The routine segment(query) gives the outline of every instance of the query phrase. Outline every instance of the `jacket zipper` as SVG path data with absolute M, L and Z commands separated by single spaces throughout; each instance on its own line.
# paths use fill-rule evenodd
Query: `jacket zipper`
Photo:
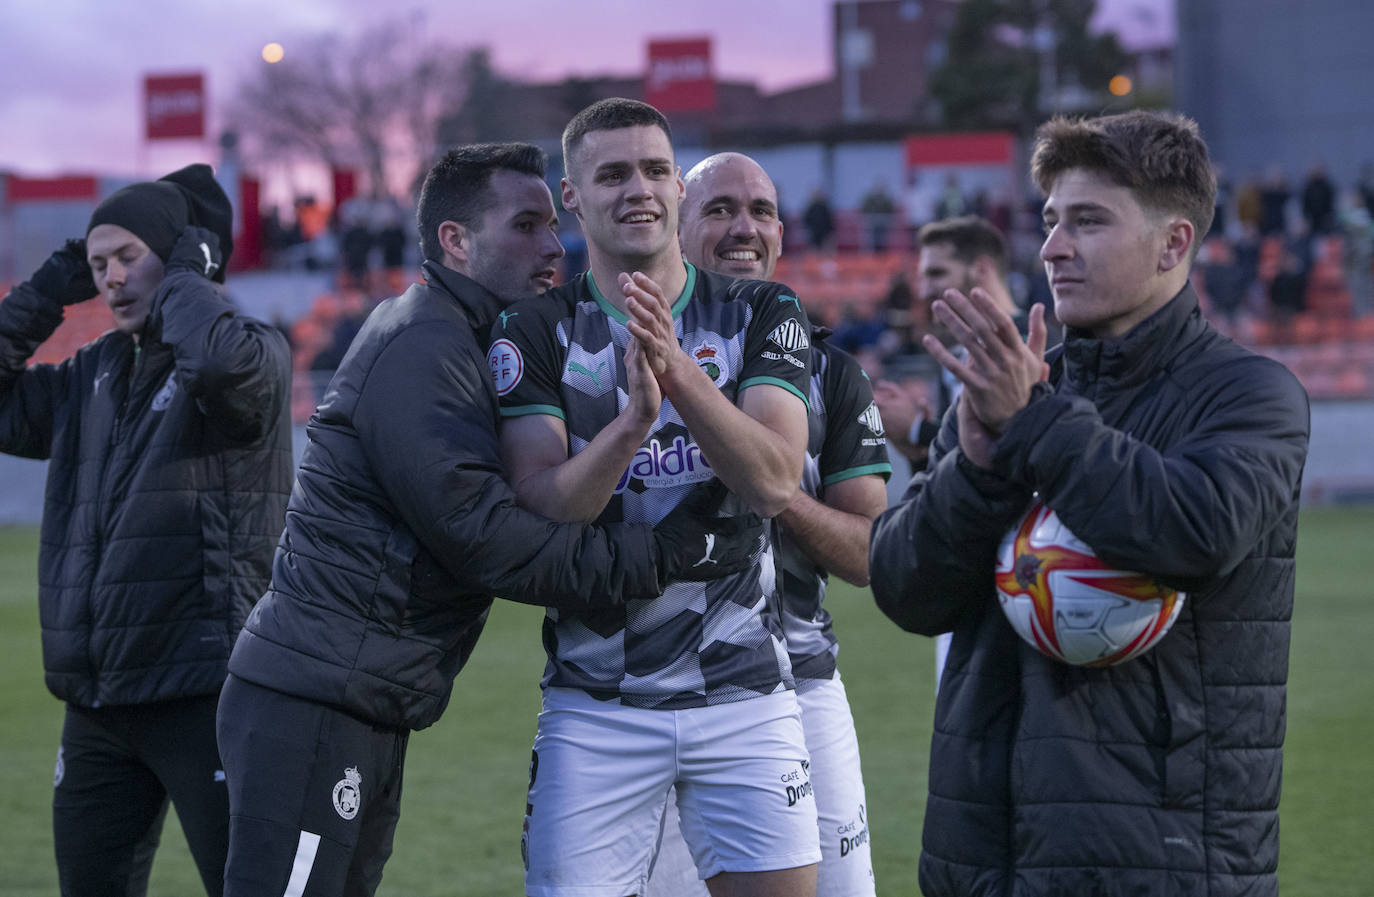
M 108 520 L 106 510 L 109 504 L 108 498 L 107 479 L 114 449 L 122 440 L 123 423 L 130 399 L 137 386 L 143 354 L 139 345 L 134 343 L 134 363 L 128 387 L 117 409 L 106 451 L 102 460 L 96 511 L 95 544 L 94 557 L 97 571 L 102 567 L 104 546 L 107 539 L 106 528 Z M 97 680 L 95 658 L 90 655 L 88 647 L 88 667 L 92 672 L 93 680 Z M 98 697 L 98 681 L 96 681 L 96 694 L 92 694 L 92 707 L 99 707 L 101 703 Z M 91 583 L 87 596 L 88 605 L 93 604 L 93 595 L 96 584 Z M 94 620 L 93 606 L 91 616 Z

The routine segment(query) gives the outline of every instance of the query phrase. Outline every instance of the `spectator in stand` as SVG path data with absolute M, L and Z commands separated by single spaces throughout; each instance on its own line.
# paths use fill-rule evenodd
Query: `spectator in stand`
M 1260 201 L 1261 205 L 1259 226 L 1260 234 L 1265 237 L 1282 234 L 1286 228 L 1286 208 L 1291 195 L 1291 190 L 1284 172 L 1277 166 L 1270 166 L 1260 191 Z
M 1297 246 L 1286 243 L 1282 251 L 1279 269 L 1269 286 L 1269 301 L 1272 318 L 1277 323 L 1285 326 L 1291 323 L 1292 319 L 1305 308 L 1305 296 L 1308 278 L 1308 268 Z
M 1199 256 L 1198 266 L 1203 276 L 1203 284 L 1212 314 L 1208 318 L 1215 324 L 1221 324 L 1227 334 L 1233 334 L 1244 309 L 1245 300 L 1253 280 L 1253 275 L 1244 259 L 1238 257 L 1229 241 L 1222 239 L 1212 239 L 1205 244 Z
M 1304 184 L 1301 201 L 1303 217 L 1307 222 L 1309 233 L 1315 236 L 1323 236 L 1331 233 L 1333 228 L 1335 207 L 1335 189 L 1323 165 L 1317 164 L 1310 171 Z
M 361 289 L 365 283 L 370 264 L 370 255 L 373 243 L 373 236 L 369 226 L 369 213 L 364 200 L 355 197 L 343 203 L 339 210 L 340 226 L 340 253 L 347 286 Z
M 1350 292 L 1352 313 L 1359 318 L 1374 312 L 1374 275 L 1370 268 L 1374 265 L 1374 219 L 1363 192 L 1357 189 L 1350 193 L 1341 219 L 1344 242 L 1342 256 L 1347 284 Z
M 887 251 L 889 234 L 897 208 L 885 182 L 880 178 L 861 201 L 861 210 L 864 214 L 869 236 L 869 246 L 874 253 L 881 253 Z
M 875 350 L 888 328 L 888 320 L 886 314 L 881 311 L 875 314 L 861 315 L 852 306 L 845 309 L 840 321 L 836 323 L 833 333 L 828 341 L 859 357 L 867 350 Z
M 932 175 L 928 172 L 923 175 L 919 169 L 912 169 L 909 173 L 909 180 L 905 191 L 903 204 L 906 222 L 913 232 L 923 225 L 935 219 L 940 192 L 939 185 L 932 183 Z
M 936 204 L 936 218 L 940 220 L 962 216 L 967 212 L 967 203 L 964 197 L 957 174 L 951 172 L 946 178 L 945 185 Z
M 1227 229 L 1229 209 L 1232 202 L 1232 185 L 1223 168 L 1218 165 L 1214 170 L 1217 186 L 1217 192 L 1215 200 L 1213 221 L 1207 237 L 1225 237 Z
M 1262 205 L 1260 187 L 1257 179 L 1250 175 L 1241 184 L 1236 196 L 1236 219 L 1241 228 L 1253 230 L 1257 235 L 1260 226 Z
M 401 269 L 404 265 L 405 246 L 407 241 L 406 231 L 403 223 L 405 215 L 404 211 L 394 197 L 388 197 L 378 201 L 373 209 L 376 217 L 375 240 L 381 252 L 382 267 L 387 270 Z
M 885 322 L 885 329 L 873 346 L 882 358 L 919 351 L 919 345 L 915 342 L 924 331 L 913 318 L 916 302 L 915 292 L 905 272 L 898 269 L 892 276 L 883 301 L 883 315 Z
M 1359 179 L 1357 183 L 1357 189 L 1361 196 L 1364 208 L 1374 215 L 1374 162 L 1366 162 L 1361 166 Z
M 827 250 L 831 245 L 831 239 L 835 228 L 833 213 L 828 199 L 822 189 L 818 188 L 813 191 L 810 201 L 803 214 L 803 226 L 806 232 L 810 246 L 817 251 Z

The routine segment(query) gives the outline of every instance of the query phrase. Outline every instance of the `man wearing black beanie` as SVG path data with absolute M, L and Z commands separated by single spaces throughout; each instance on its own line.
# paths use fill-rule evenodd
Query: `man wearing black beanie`
M 206 165 L 191 165 L 158 181 L 132 184 L 102 201 L 91 217 L 85 240 L 70 240 L 0 303 L 0 452 L 49 460 L 38 577 L 46 684 L 67 706 L 55 777 L 52 826 L 63 895 L 142 894 L 168 801 L 174 805 L 208 894 L 221 894 L 228 837 L 227 793 L 215 738 L 215 710 L 230 650 L 250 608 L 265 589 L 292 479 L 289 415 L 290 356 L 278 329 L 238 313 L 219 288 L 232 247 L 232 208 Z M 26 365 L 32 353 L 60 326 L 65 308 L 99 292 L 112 311 L 115 327 L 59 364 Z

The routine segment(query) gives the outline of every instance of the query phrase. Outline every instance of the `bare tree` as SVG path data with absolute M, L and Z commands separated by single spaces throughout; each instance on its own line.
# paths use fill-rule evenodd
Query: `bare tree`
M 372 192 L 390 192 L 390 185 L 411 183 L 418 168 L 434 155 L 435 125 L 444 113 L 460 107 L 467 95 L 466 65 L 472 51 L 419 42 L 415 25 L 396 22 L 370 29 L 354 38 L 331 35 L 306 38 L 294 44 L 281 62 L 261 65 L 238 85 L 227 115 L 231 126 L 242 137 L 245 156 L 251 160 L 309 159 L 331 166 L 358 166 L 366 172 Z

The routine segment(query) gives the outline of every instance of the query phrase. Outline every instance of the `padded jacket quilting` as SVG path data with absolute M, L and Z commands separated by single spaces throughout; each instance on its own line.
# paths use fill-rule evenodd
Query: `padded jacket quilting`
M 1030 404 L 1013 418 L 996 447 L 993 472 L 978 469 L 959 452 L 956 414 L 947 414 L 928 470 L 914 479 L 906 501 L 879 517 L 872 539 L 873 589 L 880 608 L 908 631 L 955 634 L 937 701 L 920 877 L 926 895 L 1170 894 L 1267 896 L 1277 893 L 1278 815 L 1298 501 L 1309 430 L 1307 394 L 1286 369 L 1223 338 L 1202 320 L 1193 290 L 1189 288 L 1120 340 L 1100 341 L 1073 332 L 1052 359 L 1051 388 L 1038 387 Z M 998 607 L 993 578 L 997 545 L 1036 493 L 1106 561 L 1121 568 L 1147 571 L 1189 593 L 1183 611 L 1162 643 L 1130 662 L 1101 670 L 1054 662 L 1017 638 Z
M 278 329 L 237 313 L 218 287 L 196 273 L 169 273 L 158 287 L 140 345 L 123 332 L 109 331 L 59 364 L 25 364 L 62 321 L 62 307 L 23 283 L 0 302 L 0 451 L 49 461 L 39 555 L 39 602 L 46 683 L 56 696 L 79 706 L 124 705 L 216 693 L 224 680 L 228 656 L 249 609 L 267 585 L 273 546 L 279 536 L 292 474 L 289 413 L 290 354 Z
M 643 526 L 597 528 L 555 523 L 517 508 L 500 463 L 497 400 L 486 359 L 485 336 L 501 305 L 474 281 L 430 261 L 423 266 L 428 280 L 377 306 L 357 335 L 307 427 L 308 438 L 273 567 L 271 588 L 255 608 L 233 653 L 229 670 L 236 676 L 271 689 L 337 707 L 377 725 L 417 730 L 435 723 L 448 703 L 453 682 L 479 637 L 494 595 L 541 606 L 558 594 L 573 609 L 659 594 L 651 531 Z

